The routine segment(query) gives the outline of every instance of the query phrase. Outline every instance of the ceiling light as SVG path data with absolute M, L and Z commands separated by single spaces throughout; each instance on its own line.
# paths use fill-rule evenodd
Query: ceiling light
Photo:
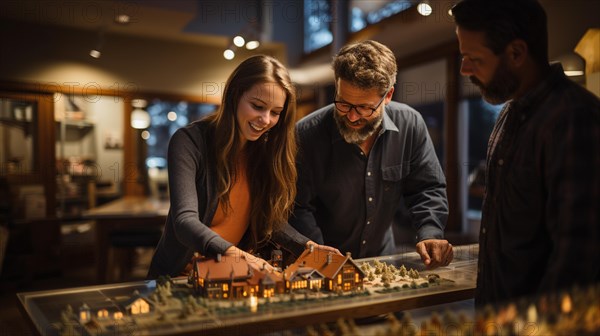
M 150 116 L 148 112 L 144 110 L 147 104 L 146 100 L 142 99 L 133 99 L 131 104 L 134 108 L 131 114 L 131 127 L 138 129 L 144 129 L 149 127 L 151 122 Z
M 257 40 L 251 40 L 246 43 L 246 49 L 251 50 L 253 50 L 259 47 L 260 46 L 260 42 Z
M 241 36 L 238 35 L 233 38 L 233 42 L 237 47 L 241 47 L 244 46 L 245 42 L 245 39 Z
M 432 8 L 430 4 L 428 2 L 424 1 L 420 3 L 419 3 L 417 7 L 417 11 L 423 16 L 428 16 L 432 14 Z
M 120 15 L 116 15 L 114 19 L 116 23 L 121 24 L 126 24 L 130 23 L 130 16 L 126 14 L 118 14 Z
M 90 52 L 90 56 L 94 58 L 100 58 L 101 54 L 101 52 L 100 51 L 96 49 L 92 49 Z
M 223 54 L 224 58 L 228 60 L 232 60 L 235 56 L 235 52 L 231 49 L 226 49 Z
M 101 52 L 104 42 L 104 32 L 102 28 L 98 33 L 96 44 L 95 48 L 92 48 L 89 53 L 90 56 L 97 59 L 101 57 Z

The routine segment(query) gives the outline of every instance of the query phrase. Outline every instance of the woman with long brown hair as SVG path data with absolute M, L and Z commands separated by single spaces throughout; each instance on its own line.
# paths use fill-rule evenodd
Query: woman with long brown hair
M 232 255 L 243 257 L 256 266 L 271 268 L 264 260 L 251 254 L 271 242 L 298 256 L 307 245 L 314 243 L 294 230 L 286 221 L 292 209 L 296 192 L 296 174 L 295 162 L 296 148 L 294 131 L 295 115 L 295 92 L 287 71 L 279 61 L 269 56 L 259 55 L 250 58 L 241 63 L 230 76 L 225 87 L 221 105 L 216 113 L 180 129 L 171 138 L 168 151 L 168 162 L 170 197 L 170 208 L 163 235 L 156 249 L 148 275 L 149 279 L 164 275 L 176 276 L 182 273 L 196 251 L 205 256 Z M 322 247 L 338 253 L 334 248 Z

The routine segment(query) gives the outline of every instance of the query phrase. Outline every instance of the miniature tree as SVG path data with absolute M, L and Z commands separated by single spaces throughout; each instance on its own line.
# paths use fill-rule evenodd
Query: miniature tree
M 73 320 L 74 316 L 72 307 L 71 305 L 67 305 L 65 310 L 61 311 L 61 324 L 60 335 L 75 335 L 74 325 Z
M 389 277 L 388 279 L 387 276 L 385 281 L 383 281 L 383 286 L 386 288 L 390 288 L 391 284 L 390 279 L 389 281 Z
M 407 271 L 405 266 L 403 265 L 402 264 L 399 270 L 399 273 L 401 277 L 405 277 L 407 275 Z
M 190 308 L 192 312 L 193 312 L 197 311 L 199 307 L 198 303 L 193 295 L 189 295 L 187 300 L 187 304 Z
M 306 335 L 309 336 L 319 336 L 319 334 L 315 329 L 314 327 L 309 325 L 309 326 L 306 327 Z
M 336 320 L 337 329 L 337 333 L 342 335 L 346 335 L 349 333 L 349 329 L 345 322 L 344 318 L 341 318 L 341 317 Z
M 369 277 L 367 277 L 370 282 L 371 280 L 371 282 L 375 280 L 375 276 L 373 272 L 371 271 L 369 271 L 368 276 Z

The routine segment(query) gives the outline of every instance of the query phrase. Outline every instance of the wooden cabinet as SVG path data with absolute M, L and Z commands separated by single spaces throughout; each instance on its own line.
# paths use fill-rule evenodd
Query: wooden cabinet
M 0 147 L 0 193 L 6 196 L 2 217 L 5 225 L 14 220 L 20 220 L 50 217 L 54 217 L 56 200 L 55 195 L 55 139 L 52 94 L 36 93 L 18 93 L 7 91 L 0 91 L 0 135 L 2 139 Z

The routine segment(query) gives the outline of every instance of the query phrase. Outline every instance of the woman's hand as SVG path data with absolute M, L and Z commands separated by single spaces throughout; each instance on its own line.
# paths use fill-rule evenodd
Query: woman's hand
M 235 258 L 234 260 L 244 259 L 250 266 L 257 270 L 263 270 L 267 272 L 272 272 L 276 269 L 262 258 L 257 257 L 238 248 L 234 246 L 232 246 L 225 251 L 225 256 L 228 257 Z
M 342 253 L 336 248 L 325 245 L 321 245 L 316 243 L 312 241 L 308 241 L 306 244 L 306 248 L 310 248 L 311 244 L 315 249 L 319 249 L 322 251 L 324 251 L 334 253 L 340 255 L 342 255 Z

